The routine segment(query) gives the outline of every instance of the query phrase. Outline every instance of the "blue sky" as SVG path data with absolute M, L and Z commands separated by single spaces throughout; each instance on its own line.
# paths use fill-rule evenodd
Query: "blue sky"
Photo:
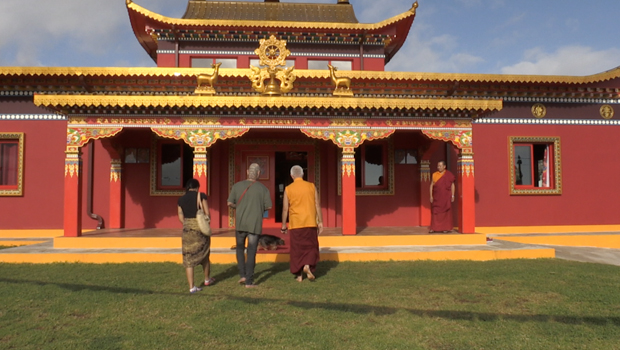
M 583 75 L 594 74 L 620 66 L 620 0 L 614 0 L 419 0 L 417 15 L 405 45 L 385 70 L 395 71 L 518 74 L 542 74 Z M 131 29 L 124 0 L 0 0 L 0 66 L 154 67 L 154 63 L 138 43 Z M 412 6 L 413 0 L 351 0 L 359 22 L 375 23 L 408 10 Z M 169 17 L 182 17 L 188 0 L 134 0 L 138 5 Z M 311 2 L 336 3 L 337 0 L 280 0 L 284 2 Z

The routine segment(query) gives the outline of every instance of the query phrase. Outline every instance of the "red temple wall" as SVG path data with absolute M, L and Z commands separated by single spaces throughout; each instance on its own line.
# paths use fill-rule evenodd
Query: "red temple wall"
M 63 228 L 64 165 L 66 138 L 66 121 L 10 121 L 2 120 L 0 124 L 0 132 L 24 132 L 24 161 L 23 196 L 0 196 L 0 229 L 59 229 Z M 11 112 L 6 112 L 3 103 L 1 113 L 29 113 L 21 108 Z
M 616 181 L 620 170 L 620 162 L 615 161 L 620 150 L 617 141 L 618 126 L 560 125 L 499 125 L 475 124 L 474 129 L 475 180 L 476 186 L 476 227 L 509 226 L 582 225 L 601 225 L 620 224 L 617 195 L 620 191 L 620 182 Z M 509 195 L 509 166 L 508 136 L 548 136 L 561 138 L 562 195 Z M 573 107 L 563 109 L 569 119 L 580 113 L 590 114 L 592 107 L 582 108 Z M 504 112 L 517 115 L 520 110 L 530 108 L 515 108 Z

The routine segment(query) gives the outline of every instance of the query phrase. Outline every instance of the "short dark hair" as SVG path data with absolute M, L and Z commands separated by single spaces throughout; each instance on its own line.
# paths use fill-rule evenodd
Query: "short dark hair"
M 447 167 L 447 165 L 446 161 L 442 160 L 441 160 L 437 163 L 443 163 L 445 167 L 446 165 Z
M 189 180 L 188 179 L 186 186 L 186 190 L 197 189 L 200 187 L 200 183 L 197 179 L 193 178 Z

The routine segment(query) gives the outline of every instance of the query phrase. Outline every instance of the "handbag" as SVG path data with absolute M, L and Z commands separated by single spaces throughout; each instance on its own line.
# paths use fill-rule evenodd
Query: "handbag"
M 211 236 L 210 220 L 209 218 L 204 211 L 204 210 L 201 205 L 200 194 L 200 192 L 197 192 L 197 206 L 196 219 L 200 230 L 203 235 L 207 236 Z

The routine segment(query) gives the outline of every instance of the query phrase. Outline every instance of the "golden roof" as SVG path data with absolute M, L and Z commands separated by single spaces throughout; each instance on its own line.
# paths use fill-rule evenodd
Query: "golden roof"
M 292 97 L 244 96 L 121 96 L 99 95 L 34 95 L 34 102 L 36 106 L 55 107 L 89 106 L 96 107 L 197 107 L 246 108 L 299 108 L 370 109 L 375 108 L 395 110 L 434 109 L 453 110 L 488 110 L 495 111 L 502 110 L 502 100 L 445 99 L 418 99 L 374 98 Z
M 237 14 L 233 15 L 228 11 L 224 14 L 212 15 L 221 18 L 203 18 L 199 15 L 191 15 L 186 12 L 186 16 L 195 17 L 197 18 L 173 18 L 161 15 L 146 9 L 136 4 L 131 0 L 126 0 L 128 10 L 132 11 L 145 17 L 169 26 L 186 27 L 231 27 L 254 28 L 285 28 L 339 30 L 364 31 L 376 31 L 402 21 L 407 18 L 415 17 L 417 5 L 416 2 L 412 8 L 405 12 L 383 21 L 372 24 L 365 24 L 356 22 L 352 22 L 350 17 L 347 22 L 331 21 L 317 21 L 321 18 L 336 18 L 337 14 L 304 15 L 306 20 L 269 20 L 259 17 L 255 19 L 241 19 L 235 18 Z M 317 4 L 315 6 L 325 6 L 325 8 L 333 8 L 331 6 L 345 8 L 352 5 L 340 4 L 329 5 L 323 4 L 321 5 Z M 307 4 L 287 4 L 281 3 L 278 5 L 293 5 L 298 6 L 296 11 L 302 11 L 301 5 L 309 5 Z M 272 3 L 259 3 L 255 5 L 261 7 L 272 5 Z M 301 14 L 289 14 L 286 16 L 301 16 Z M 188 11 L 193 6 L 188 5 Z M 242 3 L 245 4 L 255 4 L 253 3 Z
M 190 20 L 222 20 L 245 21 L 273 21 L 296 22 L 323 22 L 346 23 L 359 23 L 354 12 L 353 6 L 349 4 L 321 4 L 268 2 L 221 1 L 189 0 L 186 12 L 182 18 Z
M 354 80 L 358 79 L 384 81 L 428 81 L 451 82 L 500 83 L 566 84 L 591 84 L 620 78 L 620 66 L 609 71 L 587 76 L 540 75 L 512 75 L 490 74 L 402 72 L 378 71 L 346 71 L 346 76 Z M 135 67 L 123 68 L 93 67 L 0 67 L 0 77 L 5 76 L 97 76 L 110 77 L 117 76 L 192 77 L 205 72 L 205 68 L 139 68 Z M 299 69 L 294 71 L 298 79 L 329 79 L 329 70 L 307 70 Z M 219 77 L 246 77 L 250 73 L 250 69 L 219 69 Z

